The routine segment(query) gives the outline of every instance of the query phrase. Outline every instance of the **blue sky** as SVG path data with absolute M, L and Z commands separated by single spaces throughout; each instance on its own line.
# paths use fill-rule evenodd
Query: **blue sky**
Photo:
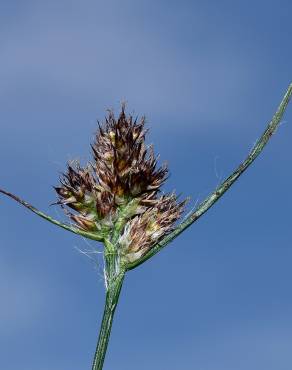
M 291 19 L 292 6 L 290 1 L 120 1 L 5 1 L 0 2 L 0 159 L 1 171 L 0 186 L 14 192 L 56 217 L 63 217 L 60 210 L 49 206 L 56 198 L 51 185 L 56 185 L 68 159 L 79 158 L 86 162 L 90 153 L 89 146 L 96 128 L 96 119 L 102 120 L 108 107 L 118 110 L 121 100 L 128 101 L 128 111 L 146 116 L 150 130 L 149 141 L 169 164 L 171 175 L 166 188 L 191 197 L 193 203 L 204 198 L 245 156 L 272 116 L 292 78 Z M 291 170 L 292 106 L 290 106 L 280 128 L 260 158 L 218 204 L 163 252 L 127 276 L 113 329 L 105 370 L 165 370 L 290 370 L 292 365 L 292 291 Z M 90 369 L 103 307 L 104 291 L 100 267 L 78 251 L 99 247 L 42 221 L 2 196 L 0 202 L 1 233 L 0 238 L 0 369 L 73 370 Z

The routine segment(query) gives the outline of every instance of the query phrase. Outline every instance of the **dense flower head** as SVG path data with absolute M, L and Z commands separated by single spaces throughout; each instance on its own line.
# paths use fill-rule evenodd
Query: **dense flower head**
M 112 239 L 116 231 L 119 235 L 114 242 L 118 243 L 121 253 L 131 261 L 143 255 L 165 235 L 172 230 L 173 225 L 181 215 L 185 202 L 179 202 L 174 194 L 161 195 L 161 186 L 166 179 L 168 172 L 166 165 L 159 167 L 152 146 L 145 146 L 145 118 L 138 120 L 125 113 L 124 104 L 117 119 L 110 110 L 103 124 L 99 126 L 92 148 L 93 152 L 93 162 L 82 168 L 78 162 L 72 162 L 68 164 L 68 169 L 61 179 L 61 186 L 55 188 L 59 196 L 59 204 L 65 209 L 69 216 L 81 229 L 96 233 L 102 238 Z

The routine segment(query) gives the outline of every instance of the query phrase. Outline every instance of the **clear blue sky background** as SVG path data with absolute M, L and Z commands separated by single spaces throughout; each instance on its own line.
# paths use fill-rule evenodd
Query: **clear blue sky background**
M 128 111 L 147 115 L 150 138 L 162 160 L 168 160 L 171 176 L 166 188 L 192 197 L 192 204 L 204 198 L 245 156 L 268 122 L 292 79 L 291 19 L 292 3 L 288 0 L 221 1 L 69 0 L 36 1 L 0 0 L 0 186 L 18 194 L 56 217 L 63 217 L 61 210 L 48 206 L 56 199 L 51 185 L 55 185 L 69 158 L 89 159 L 89 146 L 96 128 L 96 119 L 103 119 L 107 107 L 118 109 L 121 100 L 128 101 Z M 210 212 L 159 255 L 127 276 L 113 329 L 105 370 L 292 370 L 292 230 L 291 226 L 292 152 L 292 106 L 290 106 L 280 128 L 262 155 L 243 177 Z M 45 222 L 5 198 L 0 198 L 0 370 L 86 370 L 90 369 L 103 307 L 104 290 L 100 267 L 79 252 L 96 246 Z

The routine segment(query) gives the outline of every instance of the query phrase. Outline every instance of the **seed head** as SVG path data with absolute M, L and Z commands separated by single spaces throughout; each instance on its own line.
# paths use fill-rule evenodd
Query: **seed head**
M 120 253 L 126 261 L 133 261 L 142 256 L 165 235 L 172 230 L 174 224 L 182 214 L 185 202 L 178 202 L 175 194 L 160 195 L 161 187 L 165 181 L 168 173 L 166 165 L 159 167 L 152 146 L 145 146 L 145 118 L 138 120 L 125 113 L 125 107 L 124 104 L 117 119 L 110 110 L 104 122 L 97 130 L 95 141 L 92 146 L 93 156 L 93 162 L 82 168 L 78 162 L 69 162 L 67 171 L 60 180 L 61 186 L 55 188 L 59 198 L 58 202 L 77 225 L 81 229 L 96 233 L 98 236 L 114 242 L 118 246 Z M 118 237 L 113 236 L 118 232 Z

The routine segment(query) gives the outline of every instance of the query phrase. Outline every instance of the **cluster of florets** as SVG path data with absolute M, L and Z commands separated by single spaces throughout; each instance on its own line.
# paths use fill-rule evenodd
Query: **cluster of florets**
M 165 235 L 172 230 L 173 225 L 181 215 L 185 202 L 177 202 L 177 198 L 174 194 L 160 195 L 160 188 L 166 178 L 168 170 L 165 165 L 157 169 L 157 159 L 154 154 L 153 147 L 145 145 L 145 121 L 143 117 L 139 122 L 130 115 L 126 115 L 124 105 L 117 120 L 111 110 L 103 125 L 99 125 L 95 141 L 92 147 L 94 161 L 83 168 L 77 162 L 68 164 L 68 171 L 61 179 L 61 186 L 55 188 L 59 196 L 59 203 L 66 211 L 79 228 L 95 233 L 99 238 L 111 240 L 118 227 L 119 236 L 115 242 L 124 257 L 131 261 L 142 256 Z M 67 207 L 75 212 L 68 211 Z

